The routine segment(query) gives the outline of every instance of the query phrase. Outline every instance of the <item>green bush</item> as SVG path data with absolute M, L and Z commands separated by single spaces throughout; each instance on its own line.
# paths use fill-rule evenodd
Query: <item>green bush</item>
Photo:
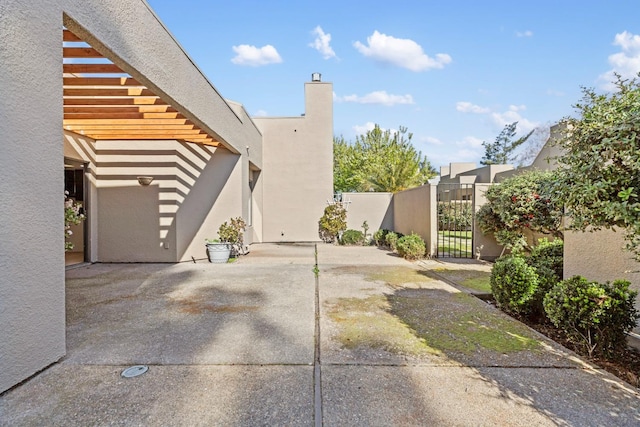
M 563 274 L 563 241 L 559 239 L 550 242 L 545 238 L 538 240 L 538 245 L 534 246 L 529 257 L 527 259 L 527 263 L 536 270 L 538 277 L 538 286 L 532 304 L 532 311 L 538 314 L 544 315 L 543 301 L 545 296 L 556 284 L 562 280 Z
M 544 307 L 547 315 L 554 324 L 561 329 L 577 344 L 583 347 L 589 355 L 598 354 L 609 356 L 626 345 L 625 334 L 634 327 L 639 316 L 634 304 L 637 292 L 629 290 L 630 283 L 625 280 L 617 280 L 612 283 L 607 282 L 603 284 L 596 282 L 591 282 L 580 276 L 575 276 L 557 284 L 544 298 Z
M 457 231 L 463 231 L 470 230 L 472 225 L 473 213 L 471 201 L 459 200 L 455 200 L 448 202 L 439 202 L 437 207 L 438 211 L 438 230 Z
M 340 244 L 345 245 L 362 245 L 364 241 L 364 237 L 363 232 L 359 231 L 360 230 L 347 229 L 341 236 Z
M 373 239 L 376 245 L 379 246 L 385 246 L 387 245 L 386 241 L 386 237 L 387 235 L 390 231 L 386 229 L 380 229 L 373 233 Z
M 425 242 L 423 240 L 418 234 L 413 233 L 402 237 L 397 240 L 397 250 L 399 255 L 406 259 L 410 260 L 414 260 L 418 259 L 423 258 L 425 254 L 426 248 Z
M 397 244 L 398 240 L 402 237 L 402 234 L 391 231 L 386 234 L 386 235 L 385 239 L 387 244 L 392 251 L 396 251 L 397 249 Z
M 490 282 L 492 292 L 498 306 L 505 311 L 521 314 L 529 314 L 535 310 L 535 300 L 538 288 L 538 275 L 533 267 L 527 264 L 526 260 L 519 256 L 507 256 L 499 259 L 494 265 L 491 273 Z
M 322 240 L 327 243 L 331 243 L 336 241 L 340 233 L 347 229 L 346 218 L 346 210 L 341 203 L 335 203 L 326 207 L 322 216 L 319 221 L 319 235 Z

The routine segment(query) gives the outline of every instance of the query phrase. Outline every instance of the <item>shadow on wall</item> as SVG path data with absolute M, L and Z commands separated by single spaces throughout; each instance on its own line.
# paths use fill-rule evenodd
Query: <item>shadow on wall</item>
M 174 141 L 162 141 L 163 149 L 140 149 L 140 144 L 128 144 L 132 149 L 118 147 L 98 150 L 98 178 L 100 185 L 98 192 L 98 230 L 99 262 L 176 262 L 183 257 L 201 228 L 209 228 L 214 235 L 218 225 L 213 228 L 212 222 L 221 222 L 211 213 L 238 162 L 239 157 L 225 149 Z M 142 175 L 152 176 L 155 180 L 149 185 L 141 186 L 136 178 Z M 241 203 L 230 207 L 239 215 Z M 102 147 L 111 145 L 102 141 Z

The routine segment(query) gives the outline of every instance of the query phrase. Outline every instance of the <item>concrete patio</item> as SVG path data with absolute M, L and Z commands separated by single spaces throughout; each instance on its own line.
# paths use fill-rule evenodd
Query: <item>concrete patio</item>
M 67 271 L 67 357 L 30 379 L 0 396 L 0 426 L 45 425 L 227 425 L 517 425 L 601 425 L 634 426 L 640 424 L 640 400 L 637 390 L 605 372 L 586 364 L 572 353 L 508 317 L 491 306 L 430 274 L 430 269 L 459 267 L 436 261 L 411 263 L 376 248 L 318 246 L 319 279 L 314 276 L 314 245 L 252 245 L 250 254 L 231 264 L 97 264 Z M 148 364 L 149 372 L 134 378 L 124 378 L 119 374 L 130 365 Z M 487 266 L 471 264 L 460 268 L 481 270 Z

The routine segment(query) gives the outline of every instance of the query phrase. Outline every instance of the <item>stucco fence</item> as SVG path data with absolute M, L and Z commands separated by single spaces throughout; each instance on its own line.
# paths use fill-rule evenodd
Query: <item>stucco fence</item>
M 438 232 L 437 207 L 437 185 L 431 184 L 422 186 L 396 193 L 344 193 L 341 198 L 347 209 L 347 228 L 351 229 L 362 230 L 363 221 L 367 221 L 370 234 L 379 229 L 387 229 L 404 234 L 417 233 L 425 241 L 429 254 L 437 254 Z M 497 244 L 493 236 L 484 236 L 477 226 L 473 226 L 473 247 L 482 247 L 481 254 L 482 259 L 492 260 L 498 257 L 503 249 Z M 472 201 L 474 214 L 486 201 L 484 193 L 491 184 L 475 184 L 474 189 L 474 195 Z

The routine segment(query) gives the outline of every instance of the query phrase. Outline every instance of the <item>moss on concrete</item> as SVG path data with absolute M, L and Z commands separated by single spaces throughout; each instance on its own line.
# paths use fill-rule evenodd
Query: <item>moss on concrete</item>
M 366 275 L 366 280 L 373 281 L 382 281 L 393 287 L 398 287 L 410 283 L 417 284 L 426 283 L 434 280 L 426 275 L 424 272 L 409 267 L 399 266 L 395 266 L 391 267 L 378 267 L 364 271 Z
M 416 336 L 411 329 L 398 318 L 390 313 L 390 306 L 385 295 L 376 295 L 364 299 L 356 298 L 342 298 L 330 307 L 328 314 L 338 327 L 339 332 L 336 338 L 344 348 L 349 349 L 365 348 L 382 349 L 395 354 L 418 356 L 438 353 L 438 351 L 428 346 L 424 340 Z
M 438 269 L 433 269 L 437 274 L 453 282 L 470 289 L 491 294 L 490 279 L 491 272 L 474 270 L 458 269 L 458 270 L 443 268 Z
M 424 339 L 429 346 L 445 352 L 454 352 L 471 353 L 478 350 L 488 350 L 501 353 L 506 353 L 537 349 L 541 345 L 529 329 L 519 323 L 478 305 L 483 303 L 470 295 L 462 293 L 445 295 L 440 293 L 438 298 L 416 298 L 397 295 L 390 296 L 391 312 L 409 326 L 417 337 Z

